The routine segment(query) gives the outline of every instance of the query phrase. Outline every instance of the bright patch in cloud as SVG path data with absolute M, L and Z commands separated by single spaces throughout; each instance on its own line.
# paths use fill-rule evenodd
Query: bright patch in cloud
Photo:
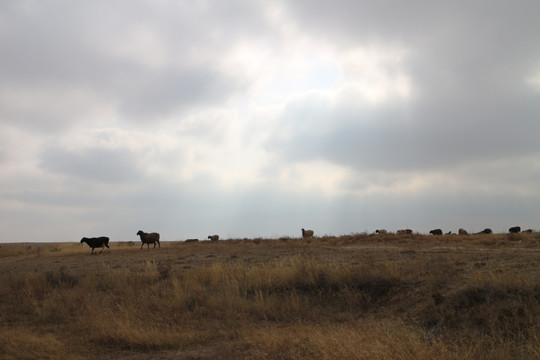
M 536 74 L 528 78 L 526 81 L 529 85 L 533 87 L 536 91 L 540 91 L 540 72 L 539 70 Z

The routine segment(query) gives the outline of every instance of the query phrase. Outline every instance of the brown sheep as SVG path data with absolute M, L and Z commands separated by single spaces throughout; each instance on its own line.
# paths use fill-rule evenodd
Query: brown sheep
M 149 244 L 152 243 L 154 244 L 154 249 L 157 243 L 160 249 L 160 237 L 159 233 L 146 233 L 141 230 L 140 229 L 137 233 L 138 237 L 139 235 L 142 243 L 141 246 L 140 250 L 145 245 L 143 244 L 147 244 L 147 248 L 149 248 Z
M 314 236 L 314 231 L 312 230 L 306 230 L 303 228 L 301 229 L 302 233 L 302 238 L 309 238 Z
M 399 235 L 409 235 L 413 233 L 414 232 L 410 229 L 400 229 L 402 230 L 397 230 L 396 234 Z

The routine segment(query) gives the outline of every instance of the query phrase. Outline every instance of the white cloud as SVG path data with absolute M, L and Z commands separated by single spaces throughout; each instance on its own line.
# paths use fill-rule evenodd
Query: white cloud
M 360 48 L 349 51 L 342 55 L 340 61 L 342 70 L 343 88 L 351 89 L 369 102 L 376 104 L 393 97 L 406 98 L 410 96 L 412 91 L 410 78 L 403 68 L 403 62 L 405 61 L 406 51 L 401 49 Z

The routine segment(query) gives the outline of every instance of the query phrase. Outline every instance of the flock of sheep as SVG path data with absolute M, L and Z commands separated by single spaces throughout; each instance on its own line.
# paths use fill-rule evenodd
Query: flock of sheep
M 508 229 L 508 233 L 521 233 L 519 232 L 527 233 L 531 233 L 534 231 L 531 229 L 529 229 L 522 231 L 520 226 L 515 226 Z M 401 230 L 396 230 L 396 234 L 400 235 L 407 234 L 411 234 L 414 232 L 410 229 L 405 229 Z M 479 232 L 472 234 L 492 234 L 493 232 L 489 227 Z M 440 229 L 434 229 L 429 232 L 432 235 L 443 235 L 443 231 Z M 461 228 L 457 231 L 459 235 L 470 235 L 467 231 Z M 375 231 L 376 234 L 387 234 L 387 231 L 383 229 L 380 229 Z M 453 234 L 450 230 L 447 235 Z
M 97 237 L 91 238 L 83 237 L 79 243 L 87 243 L 92 250 L 93 255 L 95 248 L 102 248 L 100 252 L 101 254 L 105 247 L 109 248 L 109 237 L 101 236 L 103 237 Z M 154 244 L 155 249 L 156 243 L 160 249 L 160 234 L 155 232 L 151 233 L 146 233 L 141 230 L 139 230 L 136 235 L 140 237 L 142 243 L 140 248 L 141 250 L 146 243 L 148 249 L 150 244 Z M 219 237 L 218 235 L 211 235 L 207 237 L 212 241 L 218 241 Z M 198 239 L 187 239 L 186 242 L 198 241 Z
M 83 237 L 79 243 L 87 243 L 92 250 L 93 255 L 95 248 L 102 248 L 100 252 L 101 254 L 105 247 L 109 248 L 109 237 L 101 237 L 89 238 Z M 156 243 L 160 249 L 160 237 L 159 233 L 146 233 L 141 230 L 139 230 L 136 235 L 140 237 L 142 243 L 140 248 L 141 250 L 146 243 L 149 250 L 149 244 L 154 244 L 154 248 L 156 247 Z M 301 228 L 302 238 L 312 238 L 314 235 L 314 231 Z M 413 230 L 409 229 L 396 230 L 396 235 L 402 235 L 413 234 Z M 520 226 L 515 226 L 508 229 L 509 233 L 518 233 L 522 232 Z M 433 235 L 443 235 L 443 231 L 440 229 L 432 229 L 429 233 Z M 219 240 L 219 235 L 209 235 L 208 238 L 210 241 L 215 242 Z M 487 228 L 482 231 L 474 234 L 491 234 L 493 230 Z M 467 231 L 461 228 L 457 231 L 459 235 L 468 235 Z M 376 234 L 387 234 L 388 232 L 382 228 L 375 231 Z M 186 239 L 185 242 L 198 242 L 198 239 Z M 532 233 L 533 229 L 529 229 L 522 231 L 525 233 Z M 451 231 L 445 234 L 452 234 Z

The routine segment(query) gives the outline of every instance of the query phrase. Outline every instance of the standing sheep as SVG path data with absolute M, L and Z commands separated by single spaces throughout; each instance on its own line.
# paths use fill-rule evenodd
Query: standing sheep
M 91 247 L 92 251 L 91 254 L 94 254 L 94 249 L 100 247 L 103 249 L 99 252 L 102 253 L 105 247 L 109 248 L 109 238 L 104 236 L 102 237 L 93 238 L 89 238 L 83 237 L 80 242 L 81 243 L 87 243 L 89 247 Z
M 509 229 L 509 233 L 520 233 L 521 231 L 521 227 L 519 226 L 515 226 L 510 228 Z
M 429 233 L 433 235 L 443 235 L 443 233 L 441 229 L 434 229 L 429 232 Z
M 387 230 L 383 229 L 379 229 L 374 232 L 377 234 L 387 234 Z
M 154 244 L 154 249 L 157 243 L 160 249 L 160 237 L 159 233 L 146 233 L 141 230 L 137 231 L 137 235 L 141 237 L 140 238 L 142 242 L 140 250 L 145 245 L 143 244 L 147 244 L 147 248 L 149 248 L 149 244 L 152 243 Z
M 468 232 L 462 228 L 461 227 L 458 231 L 458 234 L 461 235 L 468 235 Z
M 314 231 L 312 230 L 306 230 L 303 228 L 301 229 L 302 233 L 302 238 L 310 238 L 314 236 Z
M 209 238 L 211 242 L 217 242 L 219 239 L 219 235 L 212 235 L 208 236 L 208 240 Z

